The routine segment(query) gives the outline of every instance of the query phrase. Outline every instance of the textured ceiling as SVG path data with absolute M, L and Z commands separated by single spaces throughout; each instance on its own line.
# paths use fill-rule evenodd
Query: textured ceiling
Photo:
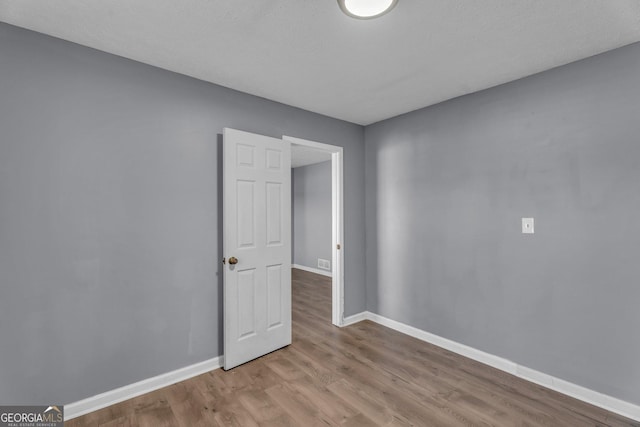
M 0 20 L 84 45 L 308 110 L 360 124 L 368 124 L 451 98 L 497 85 L 640 40 L 640 0 L 401 0 L 392 12 L 376 20 L 355 20 L 344 15 L 333 0 L 0 0 Z

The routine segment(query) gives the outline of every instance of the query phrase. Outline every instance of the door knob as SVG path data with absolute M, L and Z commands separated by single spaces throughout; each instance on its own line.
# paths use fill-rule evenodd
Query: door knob
M 230 265 L 234 265 L 238 263 L 238 259 L 235 257 L 230 257 L 228 261 Z

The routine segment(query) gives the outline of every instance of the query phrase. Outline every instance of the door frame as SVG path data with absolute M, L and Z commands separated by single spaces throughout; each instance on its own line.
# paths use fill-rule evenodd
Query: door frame
M 344 209 L 343 196 L 344 192 L 343 183 L 343 148 L 338 146 L 288 136 L 284 135 L 282 139 L 288 141 L 292 144 L 308 147 L 330 153 L 331 157 L 332 170 L 331 174 L 332 186 L 332 295 L 332 324 L 341 327 L 344 325 Z

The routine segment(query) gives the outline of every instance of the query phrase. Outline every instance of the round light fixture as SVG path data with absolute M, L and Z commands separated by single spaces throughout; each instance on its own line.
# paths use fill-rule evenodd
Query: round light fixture
M 398 0 L 337 0 L 344 13 L 351 17 L 359 19 L 370 19 L 378 17 L 390 11 L 396 4 Z

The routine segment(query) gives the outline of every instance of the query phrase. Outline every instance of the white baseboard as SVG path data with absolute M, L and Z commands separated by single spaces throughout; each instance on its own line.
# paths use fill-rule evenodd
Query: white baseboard
M 345 326 L 366 319 L 426 342 L 430 343 L 453 352 L 501 370 L 526 380 L 543 386 L 553 390 L 634 420 L 640 422 L 640 406 L 595 391 L 520 365 L 512 361 L 433 334 L 371 312 L 365 311 L 345 319 Z
M 318 274 L 329 277 L 332 277 L 332 272 L 315 268 L 303 266 L 298 264 L 292 264 L 292 268 L 294 268 L 309 272 Z
M 64 405 L 64 420 L 66 421 L 141 395 L 199 375 L 221 367 L 223 363 L 223 356 L 219 356 L 196 364 L 150 378 L 94 396 L 70 404 Z
M 351 325 L 367 319 L 367 313 L 369 312 L 363 312 L 344 318 L 342 325 L 343 327 Z
M 416 338 L 496 368 L 521 378 L 634 420 L 640 421 L 640 406 L 603 394 L 518 364 L 503 358 L 436 335 L 371 312 L 366 311 L 345 318 L 342 326 L 348 326 L 364 320 L 369 320 Z M 66 421 L 184 380 L 221 367 L 223 363 L 223 356 L 212 359 L 141 381 L 91 397 L 64 406 L 65 417 Z

